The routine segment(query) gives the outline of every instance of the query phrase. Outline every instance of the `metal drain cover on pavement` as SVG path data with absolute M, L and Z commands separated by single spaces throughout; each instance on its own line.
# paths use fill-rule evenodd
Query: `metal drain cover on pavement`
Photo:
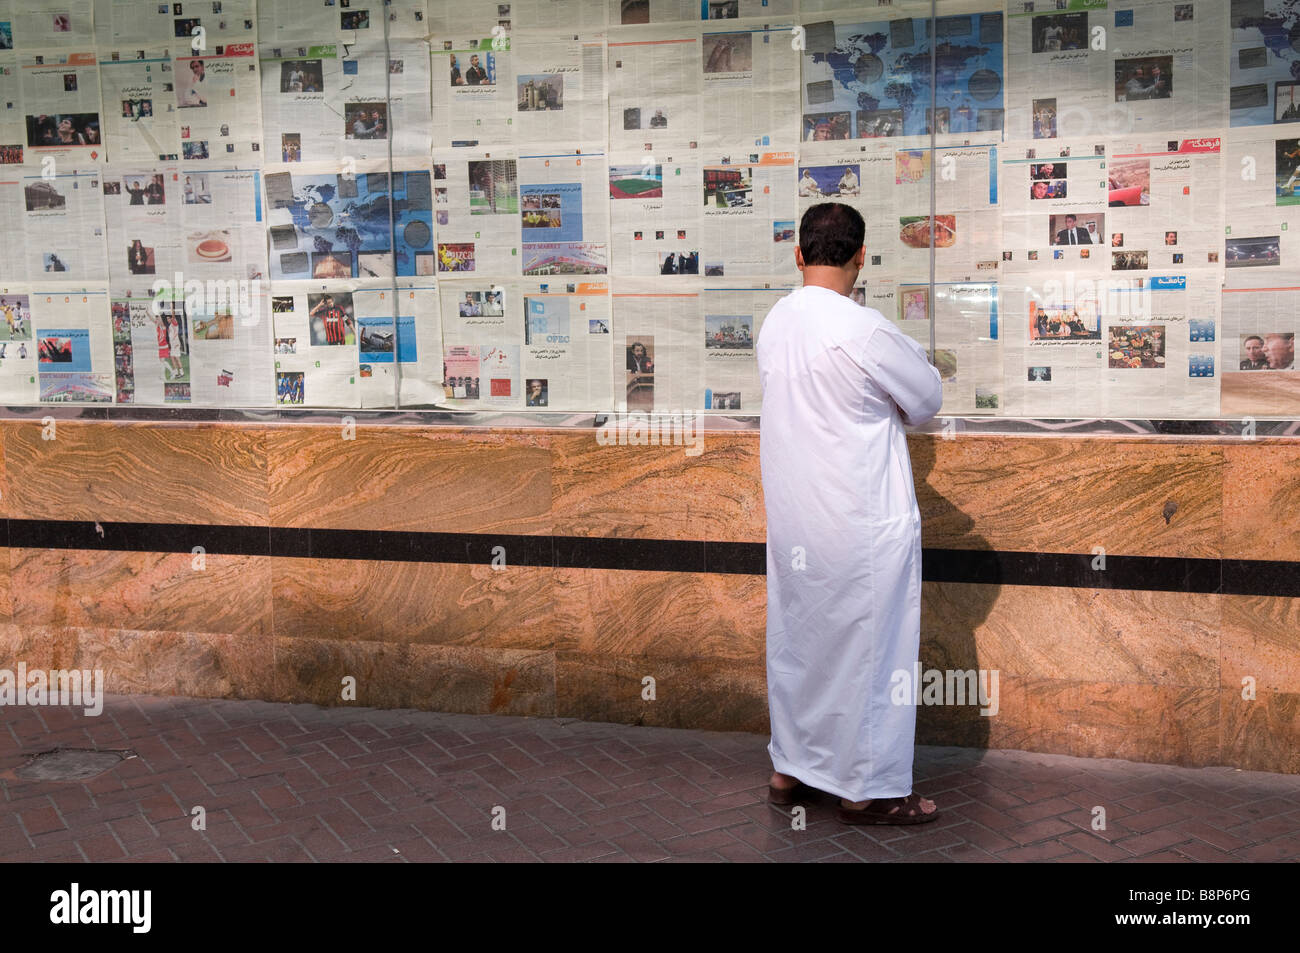
M 44 781 L 81 781 L 97 776 L 112 768 L 125 759 L 135 757 L 134 752 L 127 750 L 74 749 L 69 748 L 40 753 L 16 770 L 16 776 L 24 779 Z

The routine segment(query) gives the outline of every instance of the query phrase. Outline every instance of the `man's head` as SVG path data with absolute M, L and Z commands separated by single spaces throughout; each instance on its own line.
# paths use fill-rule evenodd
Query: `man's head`
M 639 342 L 634 342 L 632 346 L 632 354 L 637 359 L 643 359 L 646 355 L 645 345 Z
M 194 75 L 199 78 L 203 78 L 205 71 L 205 66 L 203 60 L 192 60 L 190 63 L 190 67 Z
M 1049 183 L 1045 181 L 1035 181 L 1032 187 L 1033 198 L 1038 199 L 1046 198 L 1048 195 Z
M 1294 362 L 1294 334 L 1289 333 L 1285 334 L 1270 334 L 1266 336 L 1264 344 L 1264 353 L 1270 368 L 1279 369 L 1290 367 Z
M 1258 336 L 1249 336 L 1243 343 L 1243 349 L 1248 359 L 1254 363 L 1258 363 L 1263 359 L 1264 353 L 1264 341 L 1262 337 Z
M 1076 216 L 1071 214 L 1072 215 L 1066 215 L 1064 220 L 1066 228 L 1071 230 L 1075 228 L 1077 221 Z
M 850 206 L 842 203 L 820 203 L 809 208 L 801 218 L 798 244 L 796 248 L 796 261 L 799 268 L 827 267 L 849 270 L 855 276 L 862 266 L 864 254 L 865 223 L 860 213 Z
M 471 56 L 471 67 L 479 67 L 479 59 L 476 54 Z

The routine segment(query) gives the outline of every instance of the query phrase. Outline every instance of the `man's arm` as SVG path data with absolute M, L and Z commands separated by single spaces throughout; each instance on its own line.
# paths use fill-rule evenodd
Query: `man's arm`
M 938 414 L 942 401 L 942 386 L 939 372 L 930 362 L 924 349 L 919 344 L 891 326 L 879 328 L 870 335 L 863 357 L 867 371 L 873 380 L 890 395 L 899 409 L 903 422 L 911 427 L 923 424 Z

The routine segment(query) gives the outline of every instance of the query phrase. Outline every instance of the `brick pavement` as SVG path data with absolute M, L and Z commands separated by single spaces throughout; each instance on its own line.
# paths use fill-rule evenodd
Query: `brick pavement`
M 1195 769 L 1015 752 L 932 747 L 917 749 L 917 789 L 938 801 L 946 816 L 922 827 L 848 828 L 837 822 L 831 797 L 808 804 L 805 830 L 792 829 L 791 813 L 766 805 L 766 737 L 565 721 L 143 696 L 110 696 L 100 718 L 61 708 L 6 708 L 0 721 L 0 859 L 7 861 L 869 861 L 1271 861 L 1300 859 L 1300 777 L 1246 772 L 1228 768 Z M 137 755 L 82 783 L 19 780 L 13 773 L 31 754 L 61 746 L 132 749 Z M 206 831 L 192 830 L 191 808 L 206 810 Z M 1106 809 L 1106 829 L 1091 828 L 1096 805 Z M 505 830 L 492 830 L 493 808 L 504 808 Z

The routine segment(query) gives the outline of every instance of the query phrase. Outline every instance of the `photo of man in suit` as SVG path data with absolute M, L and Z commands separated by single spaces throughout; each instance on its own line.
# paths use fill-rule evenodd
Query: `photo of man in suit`
M 1077 225 L 1076 215 L 1066 215 L 1065 220 L 1065 227 L 1057 232 L 1054 244 L 1063 245 L 1087 245 L 1092 243 L 1091 235 L 1087 229 Z

